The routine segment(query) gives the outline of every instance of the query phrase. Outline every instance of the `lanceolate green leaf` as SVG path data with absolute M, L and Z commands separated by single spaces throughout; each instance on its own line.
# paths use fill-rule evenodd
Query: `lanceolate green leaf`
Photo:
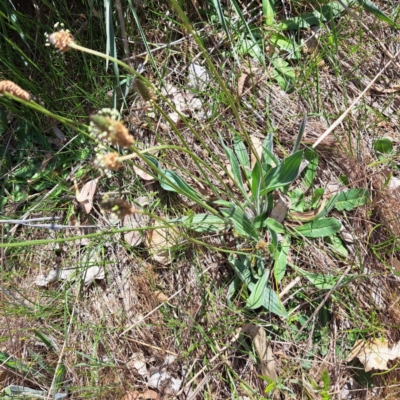
M 191 229 L 197 232 L 202 232 L 200 233 L 209 232 L 216 232 L 221 230 L 225 228 L 226 223 L 223 219 L 211 214 L 195 214 L 197 215 L 183 217 L 169 222 L 181 222 L 186 225 L 188 229 Z
M 257 232 L 249 219 L 243 211 L 234 206 L 230 208 L 221 208 L 220 210 L 224 217 L 226 217 L 230 220 L 237 232 L 241 235 L 249 237 L 258 240 L 259 236 Z
M 271 229 L 278 233 L 282 234 L 285 233 L 285 229 L 283 225 L 277 221 L 271 218 L 267 218 L 266 221 L 266 226 Z
M 246 190 L 245 190 L 242 178 L 240 166 L 236 156 L 232 150 L 228 147 L 224 145 L 224 149 L 226 153 L 231 166 L 231 171 L 236 183 L 238 187 L 245 196 L 246 196 Z
M 245 173 L 249 172 L 250 170 L 250 160 L 249 158 L 247 149 L 239 135 L 235 135 L 234 140 L 234 150 L 238 160 L 239 160 L 240 164 L 243 168 Z
M 393 21 L 382 12 L 374 3 L 369 0 L 357 0 L 357 1 L 366 11 L 370 12 L 379 19 L 389 24 L 390 26 L 395 27 L 396 25 Z
M 283 90 L 287 91 L 292 88 L 294 83 L 295 73 L 293 67 L 286 61 L 282 58 L 276 58 L 271 60 L 274 67 L 273 74 L 275 79 L 279 85 Z
M 159 170 L 163 173 L 159 174 L 159 178 L 160 184 L 163 189 L 167 191 L 171 191 L 179 193 L 185 195 L 191 199 L 197 201 L 202 201 L 203 196 L 189 185 L 177 174 L 173 171 L 169 170 L 161 169 Z
M 256 309 L 262 306 L 271 312 L 277 315 L 282 317 L 286 317 L 287 313 L 278 296 L 268 285 L 267 281 L 269 275 L 269 271 L 266 271 L 260 280 L 256 284 L 247 300 L 246 307 L 252 309 Z
M 240 280 L 248 286 L 252 284 L 251 261 L 250 257 L 245 255 L 240 254 L 238 255 L 230 255 L 228 259 L 229 263 L 231 264 Z
M 283 240 L 279 243 L 275 253 L 274 272 L 274 276 L 277 282 L 280 282 L 284 276 L 286 271 L 287 261 L 287 257 L 289 252 L 290 246 L 290 239 L 288 236 L 283 238 Z
M 267 283 L 268 277 L 267 271 L 265 271 L 263 275 L 258 281 L 255 285 L 250 295 L 247 300 L 246 305 L 247 308 L 254 309 L 261 307 L 263 305 L 264 293 L 265 288 Z
M 261 191 L 260 196 L 275 189 L 286 185 L 292 182 L 297 176 L 299 172 L 299 168 L 301 163 L 303 154 L 303 150 L 301 150 L 286 158 L 276 167 L 270 170 L 267 175 L 265 179 L 266 184 L 266 188 Z
M 311 238 L 315 238 L 324 237 L 332 235 L 336 233 L 340 230 L 342 225 L 340 221 L 334 218 L 320 218 L 322 219 L 315 220 L 311 222 L 295 228 L 294 232 L 300 235 Z
M 302 174 L 304 177 L 303 176 L 303 181 L 306 186 L 310 188 L 312 187 L 318 165 L 318 155 L 315 149 L 311 149 L 307 148 L 304 153 L 304 157 L 309 163 Z
M 341 192 L 337 195 L 336 200 L 334 207 L 339 211 L 345 210 L 349 211 L 359 206 L 366 204 L 369 198 L 368 190 L 360 188 L 355 188 L 349 190 L 345 192 Z
M 288 19 L 279 24 L 279 30 L 295 30 L 303 28 L 308 28 L 311 26 L 318 25 L 324 22 L 329 21 L 332 17 L 334 18 L 340 15 L 345 9 L 338 1 L 330 1 L 329 4 L 325 5 L 318 9 L 316 9 L 312 12 L 308 12 L 300 15 L 300 16 Z M 350 6 L 355 0 L 342 0 L 342 3 L 347 6 Z

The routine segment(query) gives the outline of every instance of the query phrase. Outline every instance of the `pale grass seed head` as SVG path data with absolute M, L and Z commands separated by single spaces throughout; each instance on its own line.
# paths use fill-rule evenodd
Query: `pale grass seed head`
M 58 49 L 60 52 L 64 53 L 71 49 L 70 44 L 74 43 L 75 41 L 74 37 L 72 35 L 69 30 L 61 29 L 57 31 L 56 31 L 51 34 L 50 35 L 46 33 L 47 41 L 46 45 L 49 46 L 51 45 Z M 63 28 L 64 25 L 58 23 L 54 25 L 54 28 L 57 28 L 59 26 Z
M 26 91 L 13 82 L 12 81 L 4 80 L 5 81 L 0 81 L 0 94 L 8 93 L 17 97 L 23 100 L 28 101 L 30 100 L 30 94 Z

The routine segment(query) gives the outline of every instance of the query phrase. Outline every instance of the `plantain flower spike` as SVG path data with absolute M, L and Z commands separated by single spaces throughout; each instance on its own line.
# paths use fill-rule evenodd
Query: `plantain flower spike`
M 30 100 L 30 94 L 26 91 L 13 82 L 12 81 L 4 80 L 5 81 L 0 81 L 0 94 L 8 93 L 23 100 L 28 101 Z
M 49 46 L 51 45 L 58 49 L 60 52 L 64 53 L 71 49 L 70 44 L 75 42 L 73 37 L 69 30 L 67 30 L 63 29 L 64 25 L 59 23 L 54 24 L 54 28 L 58 28 L 59 25 L 61 28 L 60 30 L 56 31 L 49 35 L 47 33 L 45 34 L 47 37 L 47 41 L 46 45 Z
M 128 130 L 123 123 L 119 121 L 119 115 L 118 111 L 109 109 L 103 109 L 97 114 L 90 117 L 91 121 L 89 127 L 90 132 L 99 140 L 108 144 L 114 145 L 118 145 L 123 148 L 129 148 L 134 142 L 134 138 L 130 135 Z
M 122 163 L 119 162 L 118 159 L 120 155 L 119 154 L 114 152 L 103 154 L 102 155 L 99 151 L 96 156 L 95 166 L 105 171 L 110 178 L 111 174 L 109 172 L 110 170 L 115 171 L 119 170 L 122 166 Z

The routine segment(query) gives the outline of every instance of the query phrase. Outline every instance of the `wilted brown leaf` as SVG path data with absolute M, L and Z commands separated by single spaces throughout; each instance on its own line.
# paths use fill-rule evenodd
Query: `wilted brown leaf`
M 244 85 L 246 80 L 249 75 L 244 73 L 242 73 L 238 80 L 237 94 L 238 98 L 239 99 L 240 99 L 243 93 L 243 91 Z
M 97 185 L 99 178 L 98 178 L 91 180 L 84 185 L 80 191 L 76 188 L 76 198 L 83 210 L 88 214 L 89 214 L 93 206 L 93 198 L 96 191 Z
M 389 369 L 387 365 L 388 361 L 400 358 L 400 342 L 395 343 L 393 346 L 390 346 L 387 340 L 383 338 L 377 338 L 365 341 L 361 340 L 356 341 L 355 345 L 346 359 L 347 362 L 351 361 L 355 358 L 358 358 L 365 368 L 366 372 L 373 370 L 387 370 Z
M 271 379 L 271 380 L 276 381 L 278 377 L 277 376 L 275 362 L 272 350 L 268 342 L 265 331 L 262 327 L 251 324 L 245 324 L 242 329 L 242 333 L 248 335 L 252 338 L 255 349 L 260 359 L 261 365 L 262 375 Z

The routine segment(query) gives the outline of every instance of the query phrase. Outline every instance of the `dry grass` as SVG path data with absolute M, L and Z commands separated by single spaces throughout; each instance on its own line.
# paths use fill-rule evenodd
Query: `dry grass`
M 296 283 L 281 299 L 293 311 L 287 321 L 268 313 L 251 313 L 243 309 L 243 299 L 240 293 L 228 303 L 226 297 L 233 275 L 224 253 L 216 252 L 213 247 L 224 247 L 230 238 L 210 237 L 202 239 L 209 245 L 200 245 L 186 236 L 181 242 L 173 263 L 168 267 L 156 264 L 144 245 L 133 249 L 117 234 L 83 243 L 66 242 L 59 249 L 54 244 L 2 251 L 2 266 L 0 332 L 3 351 L 27 364 L 40 365 L 41 376 L 0 366 L 0 386 L 21 385 L 47 390 L 52 384 L 56 364 L 61 361 L 66 371 L 59 392 L 69 390 L 72 398 L 117 399 L 130 391 L 145 392 L 147 376 L 138 371 L 137 356 L 143 357 L 149 372 L 165 364 L 170 355 L 175 360 L 166 367 L 170 377 L 182 380 L 179 399 L 262 398 L 268 383 L 260 377 L 260 366 L 250 341 L 239 334 L 243 324 L 250 322 L 263 326 L 270 338 L 279 379 L 274 398 L 321 399 L 322 372 L 327 370 L 330 378 L 329 392 L 333 399 L 393 399 L 398 397 L 398 369 L 394 360 L 390 372 L 367 377 L 368 384 L 360 385 L 362 365 L 346 362 L 345 357 L 357 337 L 386 337 L 392 342 L 399 341 L 400 310 L 398 304 L 399 271 L 393 263 L 398 251 L 400 203 L 398 195 L 383 184 L 389 173 L 398 174 L 392 165 L 372 165 L 377 160 L 371 144 L 378 136 L 392 137 L 397 146 L 399 131 L 398 94 L 378 92 L 381 88 L 394 87 L 400 80 L 400 70 L 393 64 L 382 73 L 375 90 L 370 90 L 337 129 L 316 148 L 320 159 L 317 186 L 322 187 L 337 183 L 341 174 L 348 177 L 350 187 L 361 187 L 368 190 L 373 201 L 351 213 L 334 215 L 342 221 L 347 237 L 348 257 L 338 257 L 323 240 L 295 242 L 290 253 L 290 262 L 310 272 L 339 276 L 348 269 L 357 277 L 339 288 L 327 299 L 325 291 L 319 290 L 290 268 L 277 291 Z M 338 25 L 340 40 L 337 60 L 332 60 L 326 49 L 328 32 L 322 30 L 313 52 L 305 56 L 295 90 L 288 95 L 255 66 L 249 66 L 253 76 L 247 80 L 240 101 L 240 119 L 248 134 L 262 137 L 273 128 L 279 156 L 290 152 L 303 114 L 309 114 L 303 144 L 312 144 L 345 110 L 388 61 L 379 44 L 348 15 Z M 232 140 L 232 133 L 241 129 L 229 108 L 220 102 L 217 84 L 212 82 L 202 112 L 210 116 L 184 125 L 178 129 L 191 151 L 213 168 L 222 178 L 211 180 L 214 187 L 223 190 L 231 184 L 222 167 L 228 163 L 215 133 L 219 131 L 226 140 Z M 124 116 L 137 140 L 149 145 L 182 144 L 164 118 L 154 118 L 152 111 L 140 105 Z M 106 272 L 105 278 L 86 287 L 80 278 L 71 282 L 59 281 L 44 289 L 32 284 L 39 273 L 47 272 L 54 266 L 88 268 L 91 250 L 96 253 Z M 194 41 L 186 36 L 184 50 L 178 45 L 154 53 L 156 65 L 163 65 L 168 72 L 163 79 L 166 84 L 181 86 L 189 59 L 200 53 Z M 213 197 L 192 157 L 177 151 L 169 151 L 162 161 L 173 170 L 190 172 L 189 184 Z M 175 216 L 193 206 L 186 199 L 170 196 L 153 184 L 157 194 L 151 206 L 155 214 Z M 238 79 L 244 68 L 216 53 L 213 58 L 232 93 L 236 93 Z M 363 16 L 362 20 L 392 53 L 396 52 L 393 32 L 385 24 Z M 138 191 L 131 165 L 110 186 L 131 194 L 146 189 L 146 182 Z M 49 232 L 19 227 L 15 235 L 19 240 L 49 239 Z M 167 384 L 156 389 L 162 398 L 175 398 Z M 35 336 L 35 330 L 44 334 L 53 342 L 53 350 Z M 94 224 L 103 227 L 108 216 L 93 215 Z M 164 40 L 158 28 L 147 32 L 156 41 Z M 326 306 L 305 325 L 322 301 Z M 65 208 L 60 214 L 64 217 L 80 212 Z M 110 190 L 104 182 L 99 192 Z M 269 104 L 266 116 L 265 98 Z M 195 133 L 205 142 L 199 143 Z

